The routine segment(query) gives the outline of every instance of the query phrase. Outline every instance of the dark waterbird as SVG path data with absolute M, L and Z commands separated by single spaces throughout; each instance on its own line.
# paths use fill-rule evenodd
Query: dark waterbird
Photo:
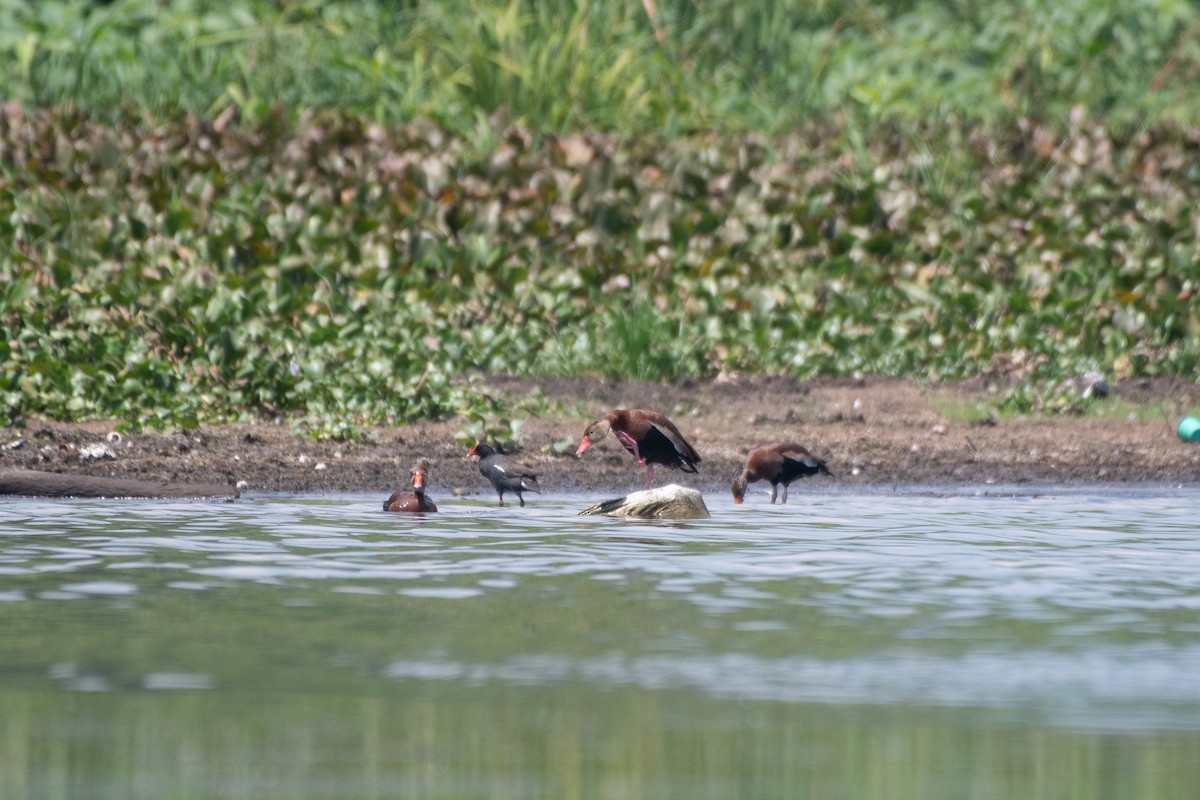
M 435 504 L 426 497 L 425 490 L 428 468 L 424 463 L 419 463 L 411 470 L 411 492 L 396 491 L 384 501 L 383 510 L 393 512 L 434 512 L 438 510 Z
M 779 484 L 783 485 L 782 504 L 787 502 L 789 484 L 797 479 L 820 473 L 832 475 L 824 461 L 815 457 L 804 446 L 794 443 L 774 443 L 757 447 L 749 452 L 743 470 L 734 478 L 732 490 L 735 503 L 742 503 L 748 483 L 765 480 L 772 484 L 771 503 L 775 503 Z
M 647 466 L 646 480 L 643 489 L 649 488 L 653 479 L 654 465 L 659 464 L 691 473 L 697 473 L 696 464 L 701 461 L 701 457 L 670 420 L 658 412 L 639 409 L 616 409 L 608 412 L 604 418 L 590 423 L 586 428 L 581 443 L 576 452 L 578 458 L 587 448 L 612 432 L 626 449 L 633 454 L 639 464 Z
M 504 492 L 517 493 L 521 508 L 525 506 L 522 492 L 531 492 L 540 493 L 540 487 L 537 480 L 537 475 L 531 468 L 500 453 L 484 442 L 478 442 L 467 455 L 477 460 L 481 474 L 489 480 L 499 494 L 499 506 L 504 506 Z

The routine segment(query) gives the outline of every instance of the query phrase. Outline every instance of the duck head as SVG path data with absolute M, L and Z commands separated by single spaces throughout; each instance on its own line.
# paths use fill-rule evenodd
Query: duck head
M 607 436 L 610 432 L 611 428 L 610 423 L 606 420 L 599 420 L 589 424 L 585 429 L 582 440 L 576 452 L 576 456 L 580 457 L 588 447 Z

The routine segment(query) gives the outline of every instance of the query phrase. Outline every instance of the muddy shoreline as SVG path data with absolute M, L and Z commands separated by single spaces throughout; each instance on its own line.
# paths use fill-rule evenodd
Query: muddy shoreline
M 804 492 L 864 487 L 1059 486 L 1113 484 L 1175 487 L 1200 484 L 1200 444 L 1181 442 L 1173 431 L 1179 416 L 1200 411 L 1200 384 L 1176 379 L 1120 382 L 1091 414 L 1045 418 L 999 418 L 986 411 L 990 390 L 984 381 L 934 386 L 888 379 L 803 381 L 768 378 L 668 385 L 582 379 L 492 379 L 493 388 L 518 396 L 538 389 L 561 410 L 549 416 L 525 421 L 518 456 L 541 471 L 542 485 L 551 492 L 621 493 L 641 488 L 644 472 L 612 438 L 576 459 L 573 452 L 587 422 L 613 407 L 651 407 L 669 415 L 703 456 L 698 475 L 657 468 L 655 485 L 674 482 L 712 492 L 725 491 L 750 447 L 773 441 L 798 441 L 826 460 L 836 477 L 821 477 L 793 485 L 792 503 L 802 500 Z M 193 431 L 142 432 L 113 437 L 114 422 L 65 423 L 33 420 L 0 432 L 0 469 L 25 469 L 126 479 L 232 484 L 247 493 L 389 492 L 405 483 L 410 465 L 422 458 L 431 464 L 431 495 L 496 496 L 455 437 L 464 427 L 458 419 L 376 430 L 377 444 L 313 442 L 284 422 L 212 426 Z

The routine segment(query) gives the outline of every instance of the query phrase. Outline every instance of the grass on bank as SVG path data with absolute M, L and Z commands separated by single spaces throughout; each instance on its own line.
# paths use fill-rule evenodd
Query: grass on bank
M 1196 124 L 1200 112 L 1200 9 L 1185 0 L 1092 0 L 973 2 L 962 0 L 825 0 L 799 4 L 765 0 L 657 0 L 648 4 L 623 0 L 380 2 L 368 0 L 178 0 L 167 4 L 154 0 L 0 0 L 0 80 L 9 99 L 40 107 L 75 106 L 107 117 L 128 106 L 165 119 L 189 111 L 213 118 L 230 105 L 259 120 L 275 109 L 340 109 L 391 124 L 425 116 L 462 133 L 501 108 L 522 126 L 557 132 L 591 129 L 627 134 L 722 130 L 779 134 L 838 112 L 869 131 L 880 122 L 1009 121 L 1030 115 L 1059 125 L 1077 105 L 1116 129 Z

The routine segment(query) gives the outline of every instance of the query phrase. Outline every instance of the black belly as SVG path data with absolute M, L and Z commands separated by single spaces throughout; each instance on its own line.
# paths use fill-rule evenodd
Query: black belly
M 638 444 L 640 454 L 647 464 L 658 464 L 692 473 L 698 472 L 694 463 L 679 453 L 672 441 L 656 429 L 652 427 L 649 432 Z M 627 445 L 626 449 L 633 453 L 632 448 Z
M 799 478 L 814 475 L 822 471 L 820 466 L 810 466 L 802 462 L 789 459 L 785 459 L 780 474 L 771 483 L 782 483 L 787 485 Z
M 489 472 L 487 476 L 495 488 L 500 491 L 513 492 L 522 492 L 526 490 L 523 485 L 523 478 L 519 476 L 510 476 L 495 472 Z

